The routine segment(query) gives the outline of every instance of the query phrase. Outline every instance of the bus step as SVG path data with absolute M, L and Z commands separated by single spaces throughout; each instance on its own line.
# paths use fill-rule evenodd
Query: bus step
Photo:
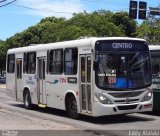
M 43 104 L 38 104 L 38 107 L 45 108 L 47 106 Z

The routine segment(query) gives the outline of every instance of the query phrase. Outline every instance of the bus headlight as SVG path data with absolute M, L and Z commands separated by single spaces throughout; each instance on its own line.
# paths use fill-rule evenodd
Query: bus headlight
M 96 93 L 95 95 L 98 100 L 103 104 L 112 104 L 112 101 L 104 95 L 101 93 Z
M 141 102 L 149 101 L 152 97 L 152 92 L 150 90 L 143 98 Z

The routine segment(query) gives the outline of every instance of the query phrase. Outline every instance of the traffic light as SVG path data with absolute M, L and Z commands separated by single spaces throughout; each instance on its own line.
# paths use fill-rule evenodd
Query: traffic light
M 139 4 L 139 14 L 138 18 L 141 19 L 146 19 L 146 15 L 147 3 L 145 2 L 140 1 Z
M 137 19 L 137 1 L 130 1 L 129 15 L 129 17 L 133 19 Z

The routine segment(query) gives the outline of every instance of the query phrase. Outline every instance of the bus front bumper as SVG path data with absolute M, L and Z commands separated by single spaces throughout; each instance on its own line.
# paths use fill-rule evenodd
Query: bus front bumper
M 103 104 L 99 102 L 94 102 L 94 110 L 92 115 L 95 116 L 101 116 L 110 115 L 125 114 L 134 113 L 141 112 L 152 111 L 152 101 L 149 101 L 145 102 L 134 103 L 128 104 L 115 104 L 109 105 Z

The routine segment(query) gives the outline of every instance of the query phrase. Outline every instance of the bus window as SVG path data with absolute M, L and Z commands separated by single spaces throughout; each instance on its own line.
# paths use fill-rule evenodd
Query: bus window
M 95 70 L 96 76 L 95 78 L 97 86 L 104 89 L 108 90 L 133 89 L 142 88 L 145 86 L 150 86 L 152 81 L 151 74 L 150 60 L 150 56 L 147 45 L 145 42 L 135 41 L 130 41 L 130 43 L 126 44 L 126 40 L 123 48 L 123 42 L 121 41 L 113 41 L 109 40 L 111 41 L 101 41 L 97 42 L 95 49 L 97 50 L 96 58 L 98 67 Z
M 8 57 L 7 72 L 10 73 L 14 73 L 15 67 L 15 54 L 9 54 Z
M 50 53 L 48 49 L 47 54 L 47 66 L 46 71 L 48 75 L 49 71 L 50 57 L 49 59 L 50 55 L 49 57 Z
M 152 74 L 160 74 L 160 67 L 159 62 L 160 64 L 160 59 L 157 57 L 153 57 L 151 58 L 152 64 Z
M 84 84 L 85 80 L 85 57 L 81 57 L 81 82 L 83 82 Z
M 51 50 L 50 53 L 50 58 L 49 69 L 49 73 L 52 74 L 62 74 L 63 70 L 63 50 L 62 49 L 58 49 L 56 50 Z
M 36 70 L 36 53 L 34 52 L 30 52 L 28 53 L 27 54 L 27 59 L 26 70 L 27 74 L 34 74 Z
M 26 69 L 27 59 L 27 53 L 24 53 L 23 56 L 23 73 L 25 74 L 26 73 Z
M 78 49 L 76 48 L 69 48 L 65 49 L 65 64 L 64 68 L 66 76 L 67 75 L 75 75 L 77 72 L 77 67 L 78 53 Z

